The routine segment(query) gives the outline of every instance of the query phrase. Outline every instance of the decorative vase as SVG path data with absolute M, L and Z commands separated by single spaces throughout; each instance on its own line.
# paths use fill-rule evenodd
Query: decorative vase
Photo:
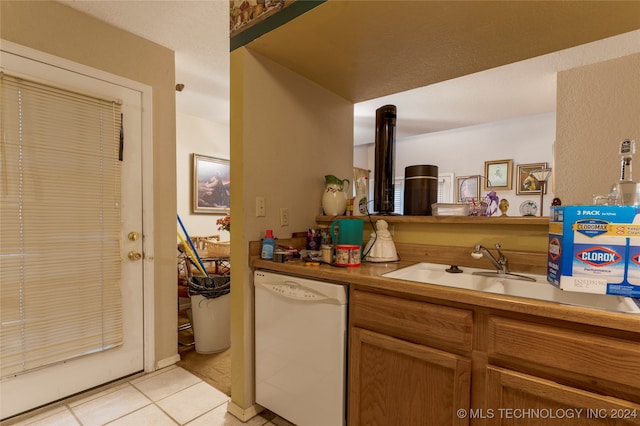
M 340 179 L 332 175 L 325 175 L 325 187 L 322 199 L 322 205 L 325 215 L 332 216 L 337 216 L 342 215 L 346 212 L 347 196 L 346 192 L 349 186 L 349 180 L 345 179 Z

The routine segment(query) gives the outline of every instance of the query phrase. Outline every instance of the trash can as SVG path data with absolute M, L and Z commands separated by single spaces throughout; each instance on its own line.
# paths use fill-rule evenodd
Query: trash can
M 197 276 L 189 278 L 189 291 L 193 321 L 192 323 L 196 352 L 203 354 L 209 354 L 224 351 L 230 347 L 230 276 L 216 276 L 202 277 Z

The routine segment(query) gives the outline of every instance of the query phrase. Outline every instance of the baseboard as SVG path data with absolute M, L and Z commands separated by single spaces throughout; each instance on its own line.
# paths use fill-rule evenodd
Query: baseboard
M 179 359 L 181 359 L 179 354 L 176 354 L 172 356 L 161 360 L 156 363 L 156 367 L 157 369 L 161 369 L 171 365 L 175 364 L 181 360 Z
M 235 404 L 231 399 L 227 405 L 227 411 L 242 422 L 246 422 L 257 415 L 264 410 L 264 407 L 257 404 L 254 404 L 248 408 L 244 409 Z

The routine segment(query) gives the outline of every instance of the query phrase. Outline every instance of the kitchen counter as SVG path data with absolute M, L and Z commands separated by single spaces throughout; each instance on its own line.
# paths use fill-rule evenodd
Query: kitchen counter
M 255 257 L 251 262 L 253 269 L 263 269 L 308 278 L 325 280 L 352 285 L 362 289 L 390 295 L 400 295 L 423 301 L 447 301 L 461 306 L 470 305 L 544 317 L 550 319 L 575 322 L 618 330 L 637 332 L 640 328 L 640 315 L 618 313 L 533 299 L 427 284 L 382 277 L 381 275 L 417 263 L 409 261 L 382 263 L 364 263 L 359 267 L 346 268 L 322 264 L 315 266 L 307 266 L 301 261 L 294 261 L 279 263 L 265 260 Z M 528 285 L 525 281 L 521 285 Z

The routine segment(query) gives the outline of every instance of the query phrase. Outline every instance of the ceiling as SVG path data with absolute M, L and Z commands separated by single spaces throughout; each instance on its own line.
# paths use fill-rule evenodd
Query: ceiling
M 555 78 L 558 71 L 617 57 L 640 51 L 640 31 L 634 31 L 586 45 L 572 39 L 569 45 L 583 45 L 547 54 L 538 47 L 540 43 L 528 43 L 535 46 L 524 57 L 536 57 L 504 65 L 506 59 L 497 53 L 491 70 L 475 72 L 474 61 L 464 61 L 445 51 L 447 63 L 460 67 L 457 72 L 461 77 L 441 81 L 442 77 L 426 80 L 420 75 L 409 78 L 405 88 L 415 87 L 417 81 L 425 86 L 388 95 L 394 87 L 403 87 L 390 81 L 398 74 L 412 74 L 408 72 L 389 74 L 389 87 L 377 87 L 372 93 L 354 81 L 333 90 L 354 102 L 354 143 L 358 144 L 374 142 L 375 110 L 384 104 L 395 104 L 398 110 L 397 139 L 434 132 L 555 111 Z M 176 81 L 185 85 L 184 90 L 176 94 L 176 112 L 203 118 L 224 125 L 229 125 L 229 0 L 103 1 L 57 0 L 64 4 L 175 51 Z M 347 52 L 353 59 L 343 61 L 346 68 L 369 66 L 348 48 L 331 50 Z M 263 37 L 253 44 L 258 52 L 269 51 L 269 37 Z M 508 29 L 522 32 L 523 21 L 509 22 Z M 293 22 L 306 27 L 299 31 L 310 31 L 304 15 Z M 359 2 L 331 2 L 326 4 L 339 8 Z M 463 2 L 413 2 L 413 4 L 459 4 Z M 288 64 L 282 59 L 283 65 L 298 69 L 306 64 Z M 318 69 L 320 80 L 332 71 Z M 426 31 L 430 27 L 422 20 L 420 31 Z M 277 55 L 271 49 L 269 57 L 278 60 Z M 509 37 L 510 33 L 499 33 L 500 38 Z M 391 4 L 395 2 L 373 2 L 369 4 Z M 307 73 L 313 80 L 315 69 Z M 318 14 L 320 25 L 323 21 L 323 14 Z M 362 22 L 374 22 L 363 16 Z M 310 51 L 305 57 L 317 57 Z M 480 54 L 466 50 L 466 55 Z M 293 56 L 294 60 L 306 55 L 302 54 Z M 278 29 L 269 34 L 277 37 Z M 493 23 L 482 28 L 495 28 Z M 351 38 L 343 33 L 342 40 Z M 384 32 L 385 25 L 377 29 Z M 449 39 L 439 43 L 452 43 Z M 373 75 L 377 70 L 370 66 Z M 340 22 L 333 22 L 341 29 Z M 373 42 L 372 49 L 379 48 Z M 452 13 L 443 9 L 441 13 Z M 623 28 L 617 20 L 616 26 Z
M 175 51 L 176 81 L 185 85 L 184 91 L 176 93 L 176 108 L 178 113 L 188 114 L 225 125 L 229 124 L 230 99 L 229 94 L 230 81 L 229 70 L 229 0 L 106 0 L 57 0 L 57 1 L 127 31 Z
M 356 104 L 354 114 L 354 139 L 356 144 L 374 142 L 375 110 L 383 105 L 390 104 L 397 106 L 397 135 L 398 139 L 424 134 L 546 113 L 556 112 L 556 72 L 640 52 L 640 30 L 613 37 L 487 70 L 454 79 Z

